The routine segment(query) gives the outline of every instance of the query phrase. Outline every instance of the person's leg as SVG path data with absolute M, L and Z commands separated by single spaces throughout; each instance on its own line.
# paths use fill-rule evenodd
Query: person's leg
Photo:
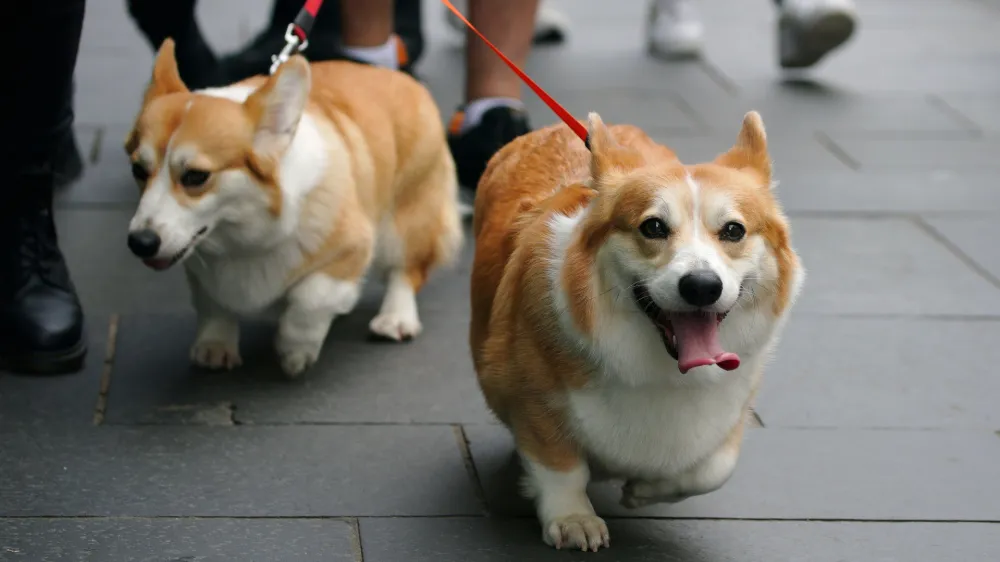
M 458 109 L 449 126 L 449 144 L 456 162 L 460 182 L 465 188 L 475 189 L 489 159 L 506 144 L 531 130 L 520 99 L 523 83 L 489 47 L 470 31 L 466 41 L 466 73 L 465 104 Z M 510 0 L 503 2 L 491 0 L 469 0 L 469 20 L 508 57 L 519 66 L 523 67 L 531 50 L 538 0 Z
M 655 57 L 667 60 L 690 58 L 699 56 L 702 48 L 704 29 L 693 0 L 650 0 L 646 23 L 647 48 L 650 54 Z
M 32 49 L 23 49 L 7 60 L 9 75 L 32 78 L 16 80 L 0 91 L 0 107 L 6 108 L 4 118 L 0 120 L 0 136 L 19 140 L 0 152 L 0 162 L 7 173 L 0 186 L 4 201 L 0 208 L 0 365 L 10 370 L 29 373 L 74 371 L 80 368 L 86 352 L 86 343 L 83 332 L 83 314 L 58 243 L 52 216 L 52 200 L 54 181 L 53 159 L 71 131 L 74 118 L 72 104 L 73 80 L 85 8 L 85 0 L 50 0 L 46 2 L 18 2 L 13 16 L 2 20 L 4 38 L 16 45 L 32 45 Z
M 223 85 L 226 81 L 220 71 L 218 61 L 214 53 L 205 40 L 195 18 L 195 8 L 197 0 L 127 0 L 128 11 L 139 29 L 150 44 L 154 51 L 158 49 L 164 40 L 169 37 L 175 41 L 175 51 L 181 78 L 189 88 L 196 89 L 213 86 Z
M 564 42 L 569 32 L 570 23 L 568 17 L 561 11 L 540 0 L 534 22 L 533 43 L 537 45 L 560 44 Z M 454 30 L 465 35 L 466 31 L 465 25 L 453 12 L 442 5 L 441 7 L 447 24 Z M 452 0 L 453 5 L 464 14 L 468 11 L 468 0 Z
M 399 38 L 393 35 L 394 23 L 394 0 L 341 0 L 342 42 L 345 54 L 350 58 L 378 66 L 395 69 L 406 63 L 404 51 Z
M 778 40 L 779 64 L 786 69 L 799 69 L 813 66 L 829 53 L 842 45 L 852 36 L 858 21 L 853 0 L 774 0 L 779 13 L 778 22 Z

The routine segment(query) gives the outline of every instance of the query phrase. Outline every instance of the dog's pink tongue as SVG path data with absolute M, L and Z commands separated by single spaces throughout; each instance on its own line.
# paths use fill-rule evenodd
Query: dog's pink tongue
M 718 339 L 718 319 L 714 314 L 694 313 L 670 314 L 670 320 L 677 343 L 679 369 L 682 374 L 696 367 L 716 364 L 721 368 L 728 371 L 739 367 L 740 360 L 737 354 L 723 351 Z

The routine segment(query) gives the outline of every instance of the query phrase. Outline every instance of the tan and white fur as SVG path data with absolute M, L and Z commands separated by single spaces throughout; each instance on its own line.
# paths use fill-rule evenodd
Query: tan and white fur
M 198 318 L 197 334 L 190 353 L 195 364 L 211 368 L 232 368 L 240 364 L 238 319 L 274 311 L 280 314 L 276 346 L 284 373 L 297 377 L 316 361 L 332 321 L 356 307 L 366 274 L 376 269 L 386 275 L 387 289 L 379 314 L 369 323 L 372 333 L 396 341 L 418 336 L 422 328 L 415 296 L 434 268 L 452 261 L 462 242 L 455 172 L 438 109 L 425 87 L 403 73 L 347 62 L 308 63 L 300 56 L 291 57 L 273 76 L 252 78 L 227 87 L 189 92 L 178 73 L 171 39 L 160 48 L 143 105 L 125 145 L 143 195 L 128 229 L 158 241 L 157 252 L 143 261 L 158 270 L 183 262 Z
M 766 362 L 804 280 L 804 271 L 790 244 L 790 229 L 775 197 L 764 126 L 758 114 L 747 113 L 734 146 L 711 162 L 686 165 L 634 126 L 605 126 L 596 113 L 589 116 L 590 153 L 564 124 L 526 134 L 503 148 L 491 161 L 478 188 L 474 220 L 476 251 L 472 282 L 471 348 L 481 388 L 492 411 L 511 430 L 525 471 L 525 489 L 535 502 L 546 544 L 594 551 L 609 544 L 609 531 L 587 498 L 587 483 L 597 476 L 624 480 L 621 503 L 630 509 L 716 491 L 729 479 L 737 463 L 746 418 Z M 717 294 L 703 304 L 691 305 L 678 287 L 695 272 L 713 278 Z M 718 335 L 711 343 L 726 350 L 711 357 L 688 357 L 701 341 L 681 336 L 679 322 L 697 319 L 697 335 Z

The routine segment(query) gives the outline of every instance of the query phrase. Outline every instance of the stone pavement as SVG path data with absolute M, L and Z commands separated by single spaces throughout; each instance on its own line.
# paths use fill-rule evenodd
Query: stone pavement
M 672 506 L 624 512 L 611 487 L 596 486 L 592 495 L 612 530 L 612 549 L 595 554 L 556 552 L 541 545 L 540 530 L 509 479 L 510 441 L 482 406 L 466 346 L 471 245 L 457 270 L 436 276 L 420 298 L 427 333 L 408 346 L 367 343 L 364 330 L 378 303 L 373 289 L 356 313 L 335 323 L 321 364 L 302 382 L 287 382 L 279 375 L 269 347 L 272 325 L 254 325 L 244 341 L 246 367 L 232 374 L 192 373 L 186 361 L 194 323 L 180 270 L 154 275 L 131 258 L 125 246 L 126 223 L 136 198 L 121 144 L 150 70 L 151 56 L 124 11 L 123 0 L 91 0 L 78 72 L 78 128 L 89 166 L 83 180 L 61 195 L 57 214 L 64 245 L 89 315 L 92 350 L 85 373 L 51 380 L 0 376 L 0 561 L 433 561 L 582 560 L 716 562 L 1000 561 L 1000 376 L 1000 256 L 989 234 L 1000 214 L 1000 3 L 995 0 L 858 0 L 864 21 L 851 45 L 811 73 L 816 82 L 781 83 L 774 63 L 772 13 L 768 0 L 704 0 L 709 44 L 706 63 L 659 64 L 644 56 L 641 30 L 645 1 L 562 0 L 575 26 L 568 45 L 536 51 L 528 70 L 575 113 L 598 109 L 606 120 L 638 123 L 691 159 L 708 157 L 730 145 L 746 110 L 761 110 L 774 150 L 781 197 L 792 219 L 795 242 L 809 271 L 809 281 L 755 407 L 764 425 L 750 431 L 737 474 L 721 491 Z M 461 56 L 434 0 L 425 0 L 430 44 L 420 71 L 448 113 L 461 95 Z M 234 48 L 265 21 L 268 0 L 202 1 L 201 13 L 219 48 Z M 528 98 L 536 125 L 554 121 L 541 102 Z

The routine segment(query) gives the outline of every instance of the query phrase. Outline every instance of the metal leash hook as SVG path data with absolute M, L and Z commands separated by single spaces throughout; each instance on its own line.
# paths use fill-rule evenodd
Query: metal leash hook
M 279 54 L 271 56 L 272 63 L 269 72 L 272 76 L 276 72 L 280 65 L 287 61 L 293 53 L 300 53 L 308 48 L 309 43 L 308 39 L 302 40 L 295 31 L 296 24 L 292 23 L 287 28 L 284 36 L 286 43 Z

